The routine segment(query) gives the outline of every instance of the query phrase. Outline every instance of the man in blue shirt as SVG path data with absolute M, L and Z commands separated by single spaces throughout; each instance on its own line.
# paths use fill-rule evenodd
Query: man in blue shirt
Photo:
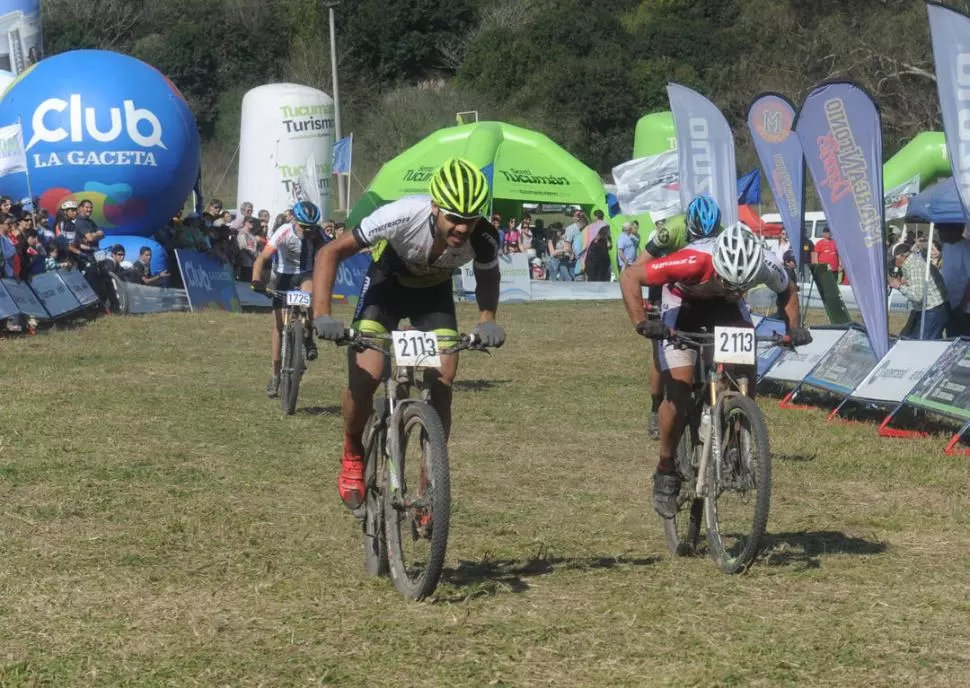
M 617 243 L 617 258 L 620 271 L 624 268 L 634 263 L 637 255 L 638 243 L 636 239 L 632 235 L 633 228 L 632 223 L 628 222 L 623 224 L 622 231 Z

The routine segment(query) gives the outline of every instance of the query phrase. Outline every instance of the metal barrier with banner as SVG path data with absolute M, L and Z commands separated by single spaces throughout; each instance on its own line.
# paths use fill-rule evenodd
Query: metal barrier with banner
M 58 272 L 45 272 L 33 276 L 30 282 L 30 286 L 49 314 L 50 318 L 55 319 L 82 308 L 82 304 L 65 283 Z
M 499 265 L 501 276 L 499 302 L 504 303 L 512 303 L 532 300 L 532 281 L 530 275 L 529 259 L 525 253 L 513 253 L 499 256 Z M 466 297 L 474 294 L 477 283 L 474 273 L 473 265 L 469 263 L 461 268 L 460 283 L 460 290 Z
M 181 272 L 190 308 L 193 312 L 211 308 L 237 312 L 242 310 L 236 290 L 236 285 L 229 265 L 205 253 L 178 249 L 175 252 Z
M 9 278 L 5 278 L 1 280 L 7 292 L 15 303 L 18 311 L 25 316 L 41 320 L 45 320 L 50 319 L 50 315 L 44 307 L 42 303 L 27 283 L 18 281 Z
M 57 273 L 81 304 L 86 307 L 100 303 L 99 298 L 82 274 L 75 270 L 64 270 Z

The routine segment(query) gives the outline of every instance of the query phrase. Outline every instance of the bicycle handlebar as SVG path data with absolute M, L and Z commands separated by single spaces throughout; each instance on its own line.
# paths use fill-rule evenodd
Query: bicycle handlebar
M 664 328 L 663 334 L 656 337 L 647 337 L 653 339 L 661 339 L 668 340 L 675 344 L 679 344 L 698 349 L 715 344 L 715 332 L 696 332 L 680 331 L 668 328 Z M 790 335 L 771 334 L 773 335 L 755 335 L 755 341 L 759 343 L 768 343 L 774 345 L 793 347 L 792 340 Z
M 369 349 L 387 353 L 382 343 L 392 341 L 392 335 L 388 333 L 368 333 L 346 328 L 343 339 L 335 341 L 336 346 L 350 346 L 360 349 Z M 438 336 L 439 342 L 458 342 L 453 346 L 441 349 L 441 353 L 449 354 L 469 350 L 488 352 L 488 347 L 482 344 L 479 335 L 472 333 L 460 334 L 456 337 L 450 335 Z

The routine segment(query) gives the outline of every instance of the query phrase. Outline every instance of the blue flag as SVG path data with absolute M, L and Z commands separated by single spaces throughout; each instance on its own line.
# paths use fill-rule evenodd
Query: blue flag
M 352 158 L 352 143 L 353 133 L 333 143 L 333 151 L 332 174 L 348 174 L 351 172 Z
M 761 204 L 761 178 L 759 169 L 756 168 L 738 180 L 738 205 Z

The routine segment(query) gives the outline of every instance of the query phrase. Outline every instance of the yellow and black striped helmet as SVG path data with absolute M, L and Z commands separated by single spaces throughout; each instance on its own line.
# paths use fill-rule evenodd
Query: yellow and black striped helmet
M 468 161 L 456 156 L 447 160 L 433 175 L 430 185 L 430 193 L 436 205 L 448 213 L 468 218 L 483 214 L 488 198 L 488 185 L 486 177 L 478 168 Z

